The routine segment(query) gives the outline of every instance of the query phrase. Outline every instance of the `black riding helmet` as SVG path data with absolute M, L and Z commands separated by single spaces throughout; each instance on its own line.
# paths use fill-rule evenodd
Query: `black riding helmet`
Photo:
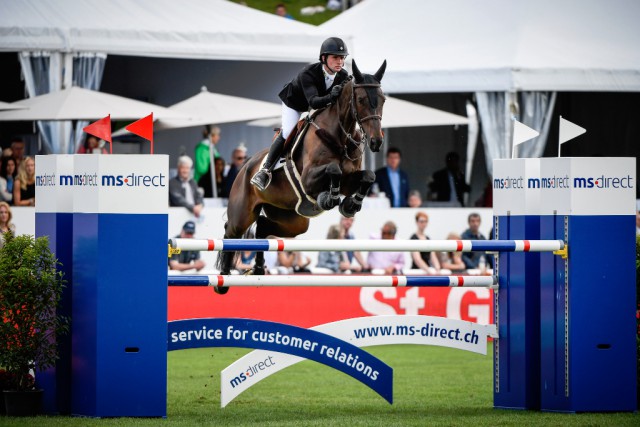
M 348 56 L 348 50 L 346 45 L 342 39 L 336 37 L 332 37 L 325 40 L 322 44 L 320 51 L 319 60 L 324 63 L 322 59 L 322 55 L 333 55 Z

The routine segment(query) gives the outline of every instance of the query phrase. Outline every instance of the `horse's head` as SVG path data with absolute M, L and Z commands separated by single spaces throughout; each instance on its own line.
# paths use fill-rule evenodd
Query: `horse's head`
M 383 108 L 385 98 L 380 84 L 386 68 L 386 59 L 374 75 L 362 74 L 353 60 L 353 74 L 354 78 L 353 89 L 353 105 L 356 119 L 368 139 L 368 143 L 372 152 L 378 152 L 383 142 L 383 135 L 381 123 Z

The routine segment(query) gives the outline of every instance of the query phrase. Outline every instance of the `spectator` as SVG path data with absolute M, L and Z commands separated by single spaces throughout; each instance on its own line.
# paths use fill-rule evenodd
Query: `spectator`
M 177 176 L 169 180 L 169 206 L 181 206 L 186 208 L 193 213 L 195 217 L 199 217 L 203 208 L 203 200 L 202 196 L 198 190 L 196 182 L 191 177 L 191 171 L 193 164 L 191 158 L 185 155 L 178 158 L 177 167 Z
M 342 238 L 352 240 L 356 238 L 351 231 L 352 226 L 354 221 L 354 218 L 341 217 L 340 223 L 341 231 Z M 355 258 L 361 268 L 357 270 L 368 271 L 369 267 L 365 261 L 362 255 L 359 251 L 347 251 L 346 253 L 350 264 L 353 265 L 353 259 Z
M 0 201 L 6 201 L 9 205 L 13 204 L 13 194 L 14 182 L 16 174 L 15 160 L 11 157 L 7 156 L 8 157 L 2 157 L 1 161 L 0 170 Z
M 640 235 L 640 210 L 638 210 L 636 214 L 636 234 L 639 235 Z
M 31 157 L 28 156 L 23 159 L 18 168 L 17 176 L 14 182 L 14 189 L 13 197 L 15 206 L 35 206 L 35 160 Z
M 486 184 L 482 194 L 476 201 L 475 204 L 476 207 L 493 207 L 493 181 L 491 177 L 489 177 Z
M 458 273 L 460 274 L 465 272 L 465 264 L 462 259 L 461 252 L 439 252 L 439 260 L 441 269 L 447 269 L 454 273 Z M 449 233 L 446 240 L 461 240 L 461 238 L 458 234 L 454 233 Z
M 232 186 L 238 173 L 244 164 L 246 160 L 247 156 L 247 149 L 243 143 L 242 143 L 236 147 L 232 153 L 231 165 L 224 179 L 224 191 L 228 198 L 231 191 Z
M 245 272 L 252 269 L 255 263 L 256 251 L 241 251 L 239 256 L 236 262 L 235 269 L 241 272 Z
M 7 202 L 1 201 L 0 204 L 0 249 L 4 246 L 5 237 L 5 233 L 9 232 L 15 235 L 15 225 L 11 222 L 12 218 L 12 214 L 10 206 Z
M 281 17 L 283 17 L 287 19 L 295 19 L 289 14 L 288 14 L 286 6 L 282 3 L 278 3 L 280 4 L 277 4 L 275 10 L 275 14 Z
M 212 158 L 217 158 L 221 157 L 215 146 L 220 142 L 220 128 L 216 126 L 206 126 L 203 132 L 203 138 L 196 147 L 195 152 L 195 163 L 194 180 L 204 191 L 204 197 L 210 198 L 213 197 L 212 179 L 216 177 L 211 169 Z
M 169 268 L 172 270 L 182 271 L 194 269 L 199 271 L 205 267 L 204 261 L 200 259 L 200 251 L 182 251 L 178 254 L 172 255 L 169 261 Z M 187 221 L 183 226 L 181 233 L 177 237 L 185 239 L 193 238 L 196 228 L 194 221 Z
M 107 154 L 107 150 L 104 146 L 104 141 L 100 140 L 95 136 L 91 135 L 87 135 L 85 139 L 84 143 L 78 150 L 78 154 Z
M 350 263 L 346 253 L 342 251 L 323 251 L 319 253 L 318 258 L 317 267 L 326 268 L 336 273 L 351 270 L 351 263 Z M 342 229 L 340 225 L 336 224 L 329 227 L 326 239 L 343 239 Z
M 409 185 L 408 174 L 399 168 L 401 161 L 401 151 L 395 147 L 391 147 L 387 150 L 386 159 L 387 166 L 376 171 L 376 177 L 375 181 L 378 185 L 380 192 L 384 192 L 389 199 L 392 207 L 408 207 Z
M 367 262 L 373 273 L 375 269 L 383 270 L 385 274 L 402 274 L 402 270 L 404 266 L 405 261 L 403 252 L 369 252 Z M 395 224 L 391 221 L 387 221 L 383 226 L 381 230 L 381 238 L 385 240 L 391 240 L 395 239 L 397 228 Z
M 432 181 L 429 185 L 432 195 L 431 199 L 444 202 L 458 202 L 460 206 L 464 206 L 464 193 L 470 191 L 470 186 L 465 182 L 465 178 L 462 170 L 460 166 L 460 156 L 455 152 L 449 152 L 446 156 L 445 160 L 446 164 L 445 168 L 435 172 Z
M 422 203 L 422 198 L 420 192 L 417 190 L 413 190 L 409 193 L 408 200 L 408 206 L 412 208 L 416 208 L 421 207 Z
M 486 240 L 485 236 L 480 233 L 479 229 L 481 222 L 481 216 L 477 213 L 471 213 L 468 217 L 468 222 L 469 228 L 462 233 L 462 240 Z M 484 258 L 484 254 L 480 252 L 464 252 L 462 255 L 462 259 L 467 269 L 474 269 L 479 268 L 480 260 Z
M 11 147 L 11 152 L 16 164 L 16 168 L 19 168 L 20 164 L 24 158 L 24 151 L 25 145 L 24 140 L 18 137 L 12 138 Z
M 214 164 L 216 180 L 216 187 L 218 192 L 217 197 L 221 197 L 226 198 L 228 197 L 228 193 L 226 193 L 226 186 L 224 172 L 226 167 L 225 160 L 221 157 L 214 159 Z
M 310 273 L 311 271 L 307 268 L 311 262 L 310 258 L 306 256 L 303 252 L 283 251 L 278 253 L 278 270 L 280 274 L 301 273 Z
M 440 269 L 440 264 L 436 252 L 416 252 L 412 252 L 412 269 L 420 269 L 429 274 L 438 274 Z M 425 234 L 425 230 L 428 224 L 429 218 L 427 214 L 423 211 L 416 212 L 415 218 L 417 227 L 417 231 L 409 238 L 412 240 L 429 240 L 430 238 Z

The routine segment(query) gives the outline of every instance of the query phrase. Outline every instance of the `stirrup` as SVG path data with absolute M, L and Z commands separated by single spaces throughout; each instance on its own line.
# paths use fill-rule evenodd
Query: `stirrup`
M 272 179 L 272 175 L 270 170 L 266 169 L 260 169 L 252 178 L 249 182 L 261 191 L 264 191 L 269 185 Z

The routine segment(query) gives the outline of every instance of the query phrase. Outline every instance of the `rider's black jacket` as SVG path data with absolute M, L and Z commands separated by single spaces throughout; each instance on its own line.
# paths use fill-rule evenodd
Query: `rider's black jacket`
M 297 111 L 303 112 L 308 110 L 310 105 L 314 109 L 318 109 L 326 106 L 331 103 L 330 92 L 333 87 L 342 83 L 348 78 L 348 73 L 344 68 L 338 72 L 331 87 L 326 89 L 325 79 L 324 74 L 322 69 L 323 65 L 321 61 L 307 66 L 290 82 L 286 84 L 279 94 L 280 99 L 289 107 Z

